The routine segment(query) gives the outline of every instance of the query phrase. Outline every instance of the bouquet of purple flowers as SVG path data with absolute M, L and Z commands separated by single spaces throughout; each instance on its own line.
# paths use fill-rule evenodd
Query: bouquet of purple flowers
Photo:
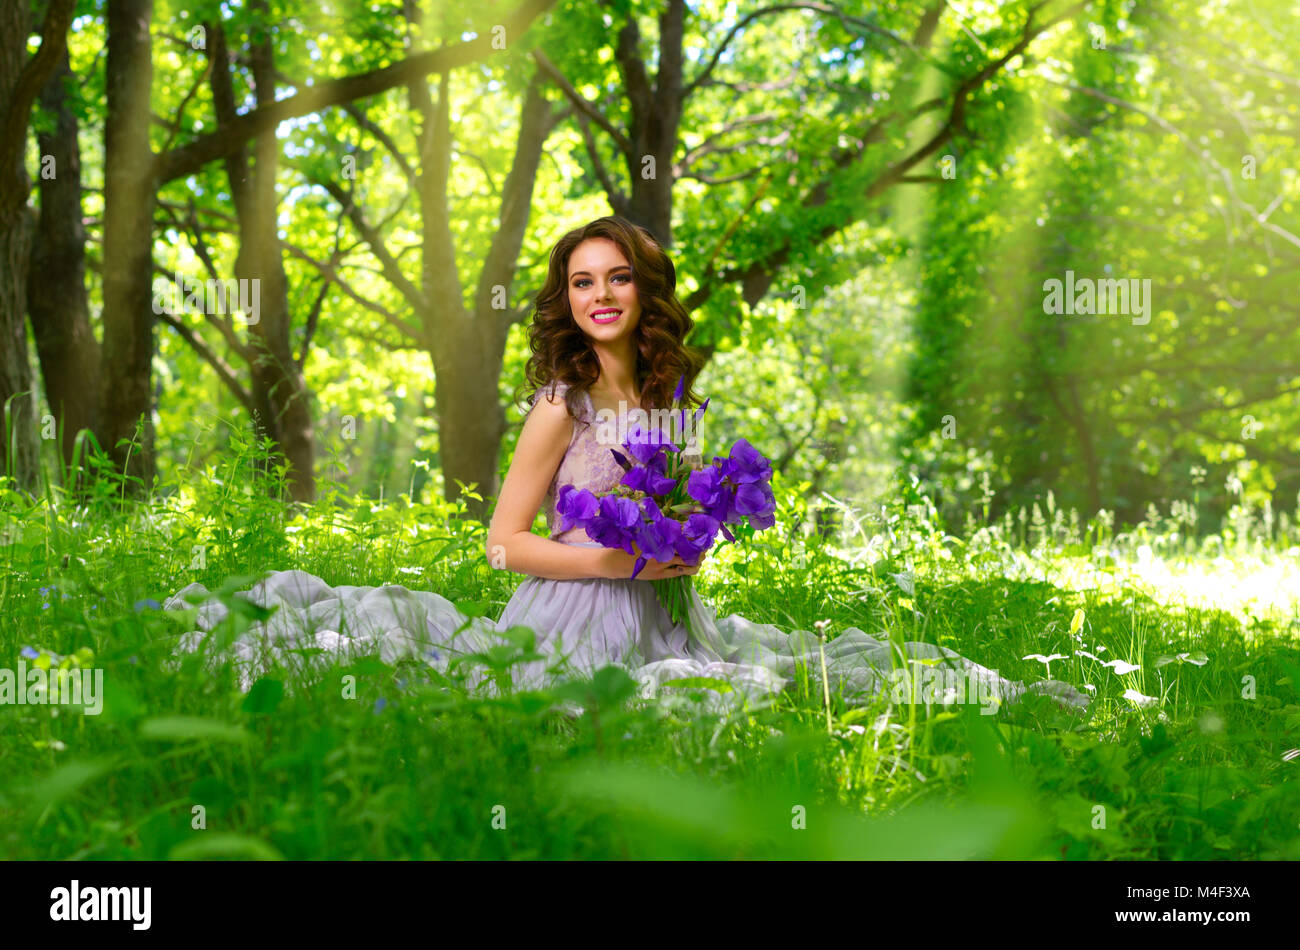
M 582 527 L 591 539 L 605 547 L 621 549 L 637 557 L 631 577 L 635 578 L 650 558 L 665 562 L 677 555 L 693 567 L 714 544 L 720 533 L 728 542 L 736 541 L 727 526 L 748 522 L 755 530 L 767 529 L 775 523 L 770 461 L 743 438 L 736 440 L 726 458 L 715 456 L 710 463 L 704 463 L 693 432 L 708 407 L 708 399 L 691 416 L 691 431 L 686 432 L 688 410 L 681 405 L 684 377 L 674 390 L 672 419 L 683 433 L 684 448 L 657 427 L 632 426 L 623 445 L 626 454 L 610 449 L 625 473 L 616 489 L 598 494 L 568 484 L 557 489 L 556 509 L 561 518 L 560 531 Z M 684 623 L 690 631 L 689 609 L 692 595 L 692 575 L 651 581 L 673 623 Z

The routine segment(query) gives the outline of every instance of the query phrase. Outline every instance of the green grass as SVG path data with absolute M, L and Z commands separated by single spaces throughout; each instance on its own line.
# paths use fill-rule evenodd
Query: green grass
M 195 657 L 170 670 L 164 664 L 179 634 L 195 628 L 192 611 L 160 611 L 152 605 L 195 580 L 213 590 L 267 568 L 309 570 L 331 584 L 398 584 L 441 592 L 469 612 L 496 616 L 521 578 L 486 564 L 483 528 L 450 503 L 337 497 L 326 478 L 316 505 L 288 507 L 252 473 L 264 446 L 237 441 L 232 455 L 135 505 L 107 477 L 79 504 L 48 484 L 36 503 L 6 490 L 0 579 L 0 667 L 14 668 L 25 646 L 105 671 L 102 715 L 62 706 L 0 706 L 0 856 L 10 859 L 154 859 L 198 857 L 555 859 L 669 857 L 1175 859 L 1299 858 L 1300 683 L 1297 538 L 1290 525 L 1239 509 L 1219 535 L 1190 537 L 1182 524 L 1158 517 L 1115 536 L 1103 517 L 1081 528 L 1060 515 L 969 521 L 960 540 L 935 523 L 934 507 L 909 484 L 872 516 L 844 505 L 840 535 L 825 541 L 799 529 L 811 520 L 803 485 L 778 485 L 779 525 L 714 555 L 696 582 L 717 611 L 806 630 L 827 619 L 832 637 L 853 625 L 875 635 L 939 643 L 1017 680 L 1043 679 L 1052 654 L 1051 676 L 1093 690 L 1089 711 L 1076 717 L 1032 699 L 985 717 L 973 706 L 851 705 L 832 693 L 828 718 L 819 683 L 800 675 L 774 703 L 728 716 L 708 712 L 700 689 L 683 689 L 673 703 L 641 703 L 618 671 L 544 692 L 485 697 L 419 667 L 362 660 L 303 681 L 280 669 L 244 695 L 231 668 L 206 673 Z M 561 713 L 561 702 L 579 700 L 588 712 L 575 720 Z M 1121 675 L 1107 660 L 1138 667 Z

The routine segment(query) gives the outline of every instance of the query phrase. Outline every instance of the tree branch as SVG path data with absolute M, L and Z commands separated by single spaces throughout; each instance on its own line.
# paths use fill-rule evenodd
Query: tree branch
M 851 23 L 869 32 L 885 38 L 918 56 L 924 55 L 922 49 L 900 36 L 867 20 L 846 14 L 836 6 L 818 3 L 804 2 L 772 5 L 752 12 L 733 25 L 699 74 L 687 84 L 682 93 L 683 98 L 689 97 L 693 91 L 708 79 L 732 40 L 751 23 L 763 16 L 796 10 L 808 10 L 837 18 L 846 28 Z
M 359 294 L 339 273 L 337 265 L 318 261 L 301 248 L 287 242 L 282 242 L 290 255 L 308 264 L 334 283 L 343 293 L 365 309 L 377 315 L 411 340 L 413 347 L 427 349 L 421 329 L 415 325 L 403 320 L 392 312 Z
M 252 414 L 254 408 L 253 399 L 249 392 L 241 383 L 235 370 L 194 331 L 168 310 L 164 309 L 161 313 L 156 314 L 159 320 L 169 325 L 207 362 L 212 366 L 221 380 L 242 405 Z
M 309 86 L 298 93 L 238 116 L 230 127 L 200 136 L 186 145 L 157 155 L 154 160 L 154 174 L 160 184 L 194 173 L 211 161 L 227 156 L 261 133 L 274 129 L 283 121 L 312 113 L 329 106 L 339 105 L 413 83 L 429 73 L 445 71 L 475 62 L 491 54 L 493 37 L 488 30 L 473 40 L 418 53 L 392 65 L 357 75 L 330 80 Z M 500 22 L 508 37 L 517 37 L 525 32 L 532 21 L 553 4 L 556 0 L 524 0 L 517 10 Z M 70 6 L 72 0 L 58 0 Z
M 43 22 L 40 48 L 24 65 L 15 82 L 9 102 L 0 115 L 0 169 L 8 170 L 20 164 L 27 142 L 27 130 L 33 106 L 37 97 L 59 65 L 67 45 L 67 33 L 74 14 L 76 0 L 52 0 Z M 28 0 L 12 0 L 26 4 Z
M 597 107 L 578 92 L 555 64 L 538 48 L 531 52 L 534 59 L 581 114 L 604 130 L 615 142 L 621 151 L 626 155 L 632 153 L 632 145 L 626 134 L 614 126 L 609 120 Z

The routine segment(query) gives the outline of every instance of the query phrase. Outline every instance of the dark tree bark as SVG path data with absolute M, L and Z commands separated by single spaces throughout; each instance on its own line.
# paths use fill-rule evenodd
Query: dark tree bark
M 685 11 L 685 0 L 669 0 L 659 21 L 658 69 L 652 82 L 641 49 L 641 34 L 635 17 L 630 15 L 619 33 L 615 54 L 624 85 L 630 117 L 626 132 L 620 129 L 584 99 L 540 49 L 533 53 L 535 60 L 577 107 L 589 153 L 614 212 L 648 229 L 665 248 L 673 244 L 672 215 L 673 164 L 678 142 L 680 122 L 685 102 L 682 47 Z M 606 172 L 584 123 L 591 119 L 610 136 L 626 167 L 628 190 L 624 193 Z
M 103 341 L 99 396 L 101 410 L 98 440 L 119 471 L 131 480 L 128 491 L 139 494 L 151 490 L 155 472 L 154 432 L 150 385 L 153 350 L 152 227 L 157 184 L 153 171 L 154 154 L 149 143 L 151 64 L 150 24 L 153 0 L 116 0 L 107 6 L 107 22 L 104 250 L 103 297 Z M 135 439 L 138 424 L 143 429 L 138 444 L 120 444 Z
M 81 200 L 81 175 L 77 120 L 67 102 L 67 84 L 75 81 L 66 51 L 59 68 L 42 92 L 41 106 L 55 121 L 54 131 L 37 135 L 43 164 L 47 156 L 53 163 L 52 176 L 39 178 L 40 209 L 28 278 L 28 306 L 46 395 L 59 430 L 61 456 L 65 466 L 71 466 L 75 437 L 80 429 L 97 430 L 100 350 L 91 327 L 85 280 L 85 239 Z
M 279 143 L 272 129 L 254 139 L 254 164 L 250 170 L 246 148 L 241 147 L 224 160 L 239 221 L 240 247 L 235 266 L 237 279 L 259 282 L 259 312 L 249 325 L 250 391 L 255 408 L 257 430 L 275 443 L 275 451 L 292 464 L 287 477 L 290 497 L 297 502 L 314 499 L 314 432 L 304 377 L 291 351 L 288 287 L 277 226 L 278 199 L 274 185 L 279 161 Z M 219 125 L 228 127 L 236 118 L 226 41 L 219 21 L 207 28 L 213 44 L 212 84 Z M 275 102 L 275 69 L 268 31 L 249 44 L 258 108 Z M 252 8 L 264 14 L 264 24 L 271 22 L 262 3 Z
M 27 1 L 0 3 L 0 408 L 18 393 L 11 406 L 13 430 L 11 439 L 0 438 L 0 460 L 22 489 L 33 490 L 37 484 L 39 459 L 34 422 L 35 395 L 26 336 L 27 278 L 34 229 L 27 203 L 32 185 L 25 166 L 28 123 L 34 102 L 63 56 L 75 0 L 52 0 L 42 27 L 41 47 L 33 57 L 27 56 L 27 41 L 32 28 Z M 5 428 L 0 414 L 0 437 Z

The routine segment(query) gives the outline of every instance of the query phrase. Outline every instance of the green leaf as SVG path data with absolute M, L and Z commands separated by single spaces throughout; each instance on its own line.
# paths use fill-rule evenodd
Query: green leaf
M 283 860 L 283 856 L 274 847 L 259 839 L 251 836 L 233 833 L 217 833 L 201 831 L 192 839 L 176 845 L 168 852 L 168 860 L 203 860 L 222 859 L 249 860 Z
M 284 695 L 284 687 L 282 682 L 274 678 L 262 677 L 255 682 L 241 704 L 241 708 L 245 713 L 254 714 L 270 714 L 276 709 Z
M 556 696 L 562 699 L 571 699 L 585 705 L 594 704 L 602 708 L 617 705 L 633 695 L 637 690 L 637 683 L 623 668 L 613 665 L 609 665 L 596 671 L 591 680 L 572 680 L 558 684 L 553 691 Z
M 47 776 L 29 786 L 27 791 L 31 798 L 41 805 L 51 805 L 75 793 L 80 787 L 112 770 L 116 764 L 111 758 L 94 758 L 69 762 L 63 765 Z
M 232 724 L 209 718 L 186 716 L 150 718 L 140 724 L 139 733 L 142 738 L 170 741 L 205 740 L 223 742 L 241 742 L 249 739 L 249 734 L 241 728 Z
M 490 603 L 483 601 L 467 601 L 455 601 L 455 607 L 465 616 L 469 618 L 474 618 L 486 616 L 490 608 Z
M 496 635 L 505 638 L 525 652 L 531 654 L 535 651 L 537 635 L 534 629 L 520 625 L 514 625 L 504 631 L 499 631 Z

